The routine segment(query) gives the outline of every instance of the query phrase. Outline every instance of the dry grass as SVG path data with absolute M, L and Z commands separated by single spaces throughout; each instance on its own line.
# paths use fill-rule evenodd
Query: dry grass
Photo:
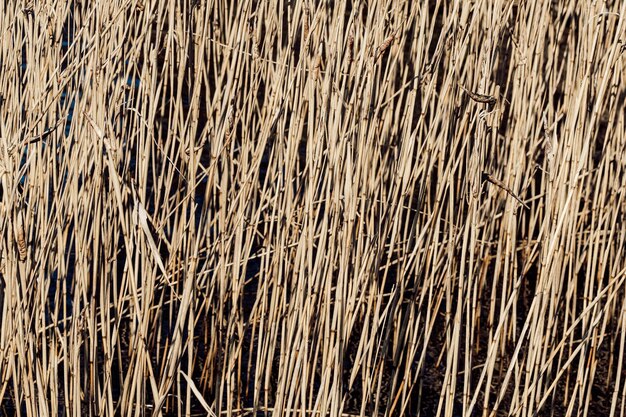
M 626 124 L 626 1 L 368 1 L 191 1 L 121 0 L 86 2 L 4 1 L 0 6 L 0 255 L 0 413 L 27 416 L 253 415 L 470 416 L 626 416 Z

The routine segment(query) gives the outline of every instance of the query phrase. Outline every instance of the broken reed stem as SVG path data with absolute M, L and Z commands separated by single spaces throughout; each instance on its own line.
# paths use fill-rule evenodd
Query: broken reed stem
M 529 209 L 529 207 L 525 204 L 523 200 L 516 195 L 512 190 L 499 180 L 498 180 L 491 175 L 485 172 L 482 173 L 484 180 L 485 180 L 493 184 L 507 192 L 510 195 L 515 199 L 527 209 Z

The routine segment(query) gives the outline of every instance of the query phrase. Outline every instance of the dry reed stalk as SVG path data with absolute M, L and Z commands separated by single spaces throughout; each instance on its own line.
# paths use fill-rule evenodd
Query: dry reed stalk
M 14 225 L 15 239 L 17 246 L 19 256 L 19 260 L 22 262 L 26 260 L 28 251 L 26 234 L 22 211 L 18 210 L 16 213 L 14 220 Z
M 308 54 L 309 43 L 310 19 L 310 11 L 309 6 L 307 1 L 305 0 L 303 4 L 303 11 L 302 34 L 302 39 L 304 50 Z
M 392 34 L 387 37 L 376 49 L 374 55 L 374 62 L 378 61 L 378 60 L 383 53 L 390 47 L 396 38 L 395 34 Z
M 347 51 L 348 55 L 348 63 L 351 64 L 354 60 L 354 52 L 355 32 L 355 28 L 354 24 L 352 25 L 351 25 L 348 37 Z
M 483 176 L 485 180 L 493 184 L 507 192 L 507 193 L 515 199 L 527 209 L 529 209 L 529 208 L 524 201 L 520 199 L 520 197 L 516 195 L 513 191 L 502 182 L 491 175 L 489 173 L 483 172 Z
M 475 93 L 467 89 L 462 85 L 459 83 L 459 87 L 473 100 L 476 102 L 481 103 L 487 104 L 491 106 L 495 105 L 496 101 L 498 100 L 494 97 L 490 95 Z

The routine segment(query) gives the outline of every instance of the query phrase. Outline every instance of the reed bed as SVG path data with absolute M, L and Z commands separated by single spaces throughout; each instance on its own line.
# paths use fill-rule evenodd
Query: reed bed
M 243 0 L 155 0 L 67 1 L 38 0 L 0 2 L 0 414 L 24 416 L 501 416 L 626 416 L 626 127 L 626 1 L 445 1 Z

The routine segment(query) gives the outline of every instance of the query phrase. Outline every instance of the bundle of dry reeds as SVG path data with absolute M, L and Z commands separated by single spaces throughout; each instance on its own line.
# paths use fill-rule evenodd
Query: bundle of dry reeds
M 0 414 L 24 416 L 231 416 L 256 415 L 347 416 L 626 416 L 626 115 L 626 1 L 345 1 L 341 0 L 207 1 L 112 0 L 91 2 L 39 0 L 0 2 Z

